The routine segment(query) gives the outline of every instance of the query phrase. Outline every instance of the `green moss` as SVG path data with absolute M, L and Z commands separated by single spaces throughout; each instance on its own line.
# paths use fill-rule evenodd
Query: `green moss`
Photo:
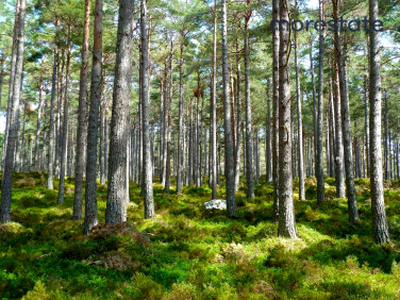
M 66 178 L 67 192 L 64 205 L 56 205 L 57 191 L 45 190 L 45 174 L 37 172 L 29 174 L 15 173 L 15 180 L 20 180 L 20 187 L 13 190 L 12 217 L 14 223 L 0 224 L 0 298 L 51 299 L 111 299 L 124 297 L 130 299 L 267 299 L 376 298 L 392 299 L 399 297 L 400 273 L 398 263 L 400 259 L 400 194 L 395 182 L 386 182 L 385 199 L 392 243 L 384 246 L 376 246 L 371 239 L 371 213 L 368 180 L 356 179 L 356 185 L 361 224 L 349 224 L 346 199 L 337 199 L 334 178 L 326 178 L 326 202 L 321 207 L 316 204 L 316 178 L 308 178 L 306 182 L 307 201 L 295 201 L 298 240 L 293 240 L 277 237 L 277 225 L 273 219 L 273 186 L 264 182 L 255 186 L 256 199 L 246 199 L 246 186 L 242 181 L 237 195 L 238 217 L 232 220 L 223 212 L 209 212 L 204 209 L 204 203 L 212 198 L 209 187 L 183 187 L 183 195 L 176 195 L 175 191 L 165 192 L 160 184 L 155 184 L 154 194 L 157 214 L 152 220 L 143 220 L 143 201 L 138 184 L 130 183 L 131 204 L 128 209 L 128 220 L 132 223 L 123 230 L 103 231 L 90 237 L 83 236 L 83 221 L 71 221 L 73 200 L 73 178 Z M 98 187 L 98 203 L 100 223 L 104 223 L 106 185 Z M 224 198 L 225 188 L 222 184 L 218 191 L 219 198 Z M 295 193 L 297 193 L 297 180 L 295 180 Z

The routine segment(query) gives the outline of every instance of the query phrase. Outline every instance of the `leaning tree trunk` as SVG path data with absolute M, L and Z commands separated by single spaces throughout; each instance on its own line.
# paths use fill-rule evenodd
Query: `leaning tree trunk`
M 296 238 L 296 231 L 294 210 L 293 191 L 292 162 L 291 120 L 290 79 L 289 54 L 290 40 L 289 31 L 283 30 L 280 33 L 279 71 L 279 155 L 279 193 L 280 197 L 279 202 L 279 216 L 278 235 L 285 237 Z M 287 0 L 280 1 L 280 20 L 289 20 L 289 4 Z
M 86 181 L 85 200 L 85 212 L 84 231 L 87 236 L 93 227 L 97 225 L 98 221 L 97 200 L 97 186 L 96 182 L 97 168 L 97 152 L 99 123 L 99 113 L 101 100 L 102 68 L 102 7 L 103 5 L 102 0 L 96 0 L 95 5 L 94 37 L 93 50 L 93 56 L 90 101 L 90 107 L 88 124 L 87 147 Z
M 280 36 L 279 26 L 276 22 L 273 29 L 273 95 L 273 126 L 272 131 L 273 135 L 272 140 L 272 151 L 273 173 L 274 197 L 274 220 L 278 221 L 279 211 L 279 74 L 279 58 Z M 279 8 L 280 9 L 278 0 L 273 0 L 273 20 L 280 20 Z
M 25 20 L 26 4 L 25 0 L 17 0 L 16 16 L 15 20 L 13 44 L 12 62 L 16 64 L 12 67 L 15 71 L 14 75 L 10 77 L 8 106 L 10 108 L 7 115 L 8 131 L 3 170 L 2 179 L 0 215 L 0 223 L 11 222 L 11 210 L 12 188 L 12 178 L 14 167 L 14 161 L 15 149 L 18 138 L 19 122 L 19 108 L 21 93 L 24 47 L 24 30 Z
M 225 145 L 225 164 L 226 186 L 227 209 L 229 216 L 237 216 L 235 193 L 235 173 L 233 143 L 231 120 L 231 112 L 229 94 L 228 56 L 227 37 L 227 15 L 226 0 L 222 0 L 221 7 L 222 5 L 222 68 L 223 88 L 224 110 Z
M 370 114 L 370 173 L 371 193 L 372 215 L 372 225 L 374 241 L 378 244 L 382 244 L 390 240 L 385 210 L 383 187 L 382 160 L 381 131 L 381 110 L 382 106 L 381 91 L 381 84 L 380 47 L 380 38 L 378 32 L 371 30 L 370 35 L 369 60 L 370 80 L 369 90 Z M 378 0 L 369 0 L 369 20 L 378 20 Z
M 119 14 L 117 40 L 116 61 L 113 97 L 112 112 L 108 166 L 108 190 L 106 212 L 106 224 L 113 224 L 126 221 L 126 197 L 127 193 L 126 176 L 127 161 L 126 157 L 127 153 L 127 145 L 129 134 L 129 104 L 131 99 L 132 61 L 133 31 L 133 21 L 134 5 L 132 1 L 128 0 L 119 0 Z
M 154 204 L 152 180 L 152 168 L 150 148 L 149 116 L 149 73 L 148 39 L 147 16 L 147 5 L 145 0 L 141 0 L 141 52 L 142 60 L 141 58 L 142 68 L 141 67 L 142 75 L 142 119 L 143 141 L 143 180 L 142 184 L 144 200 L 144 213 L 146 219 L 152 218 L 155 214 L 154 209 Z
M 76 153 L 75 178 L 75 191 L 74 195 L 73 220 L 82 220 L 82 209 L 83 187 L 83 182 L 85 158 L 84 154 L 86 141 L 86 108 L 88 67 L 89 49 L 90 19 L 90 0 L 85 0 L 85 12 L 83 36 L 83 42 L 81 50 L 81 57 L 82 61 L 80 73 L 79 101 L 78 114 Z

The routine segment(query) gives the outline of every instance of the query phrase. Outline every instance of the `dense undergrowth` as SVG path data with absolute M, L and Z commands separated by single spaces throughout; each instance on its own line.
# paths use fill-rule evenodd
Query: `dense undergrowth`
M 244 184 L 237 193 L 238 219 L 228 219 L 224 213 L 204 211 L 203 203 L 211 198 L 211 189 L 186 187 L 182 196 L 177 196 L 175 192 L 165 193 L 159 184 L 154 185 L 157 216 L 151 220 L 143 220 L 143 205 L 139 185 L 130 185 L 131 204 L 128 209 L 128 223 L 115 226 L 104 226 L 106 186 L 99 186 L 98 193 L 100 225 L 90 237 L 83 237 L 82 221 L 72 221 L 73 179 L 66 180 L 66 197 L 64 205 L 56 205 L 57 191 L 46 190 L 44 173 L 15 174 L 12 209 L 13 223 L 0 225 L 0 298 L 61 299 L 125 298 L 130 299 L 243 299 L 287 298 L 320 299 L 378 298 L 391 299 L 400 298 L 400 245 L 400 182 L 385 182 L 385 197 L 392 242 L 383 246 L 374 245 L 371 236 L 371 217 L 368 180 L 358 179 L 356 183 L 361 224 L 351 225 L 348 221 L 346 199 L 335 199 L 335 183 L 333 178 L 326 178 L 327 202 L 321 207 L 316 207 L 316 181 L 308 177 L 306 184 L 308 201 L 295 201 L 296 218 L 299 240 L 290 240 L 277 237 L 277 226 L 272 219 L 273 190 L 270 184 L 264 183 L 256 186 L 256 198 L 252 200 L 245 199 L 246 192 Z M 219 198 L 224 198 L 224 186 L 219 189 Z

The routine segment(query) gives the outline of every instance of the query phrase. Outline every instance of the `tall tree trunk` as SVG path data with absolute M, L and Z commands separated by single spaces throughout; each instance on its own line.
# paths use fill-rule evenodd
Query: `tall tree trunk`
M 266 158 L 265 156 L 266 166 L 266 181 L 271 183 L 272 179 L 272 175 L 271 154 L 271 92 L 270 94 L 271 87 L 270 78 L 268 78 L 267 81 L 267 108 L 266 133 L 265 148 L 265 152 Z
M 43 108 L 44 104 L 43 91 L 43 76 L 41 73 L 38 85 L 38 89 L 39 103 L 37 110 L 37 122 L 36 126 L 35 143 L 35 158 L 34 156 L 35 169 L 37 172 L 40 168 L 40 157 L 41 151 L 39 150 L 40 144 L 41 131 L 42 115 Z
M 184 41 L 181 41 L 180 48 L 179 71 L 179 112 L 178 145 L 178 162 L 177 179 L 176 190 L 179 196 L 182 192 L 182 187 L 184 180 L 184 139 L 184 106 L 183 73 L 183 61 L 184 45 Z M 184 35 L 182 32 L 182 39 Z
M 294 210 L 293 191 L 292 166 L 292 160 L 291 121 L 290 83 L 289 54 L 290 41 L 289 30 L 282 30 L 280 33 L 279 70 L 279 154 L 279 197 L 279 216 L 278 235 L 285 237 L 296 238 L 296 231 Z M 280 20 L 289 20 L 289 4 L 287 0 L 280 1 Z
M 54 58 L 52 75 L 51 96 L 50 105 L 49 128 L 48 151 L 48 166 L 47 170 L 48 174 L 47 179 L 47 188 L 51 190 L 54 189 L 53 182 L 53 174 L 55 155 L 55 126 L 54 122 L 55 114 L 55 107 L 57 76 L 57 69 L 59 58 L 59 52 L 58 47 L 59 46 L 55 45 L 54 54 Z M 56 21 L 55 27 L 58 28 L 58 22 Z
M 1 200 L 0 211 L 0 223 L 11 222 L 11 210 L 12 188 L 12 178 L 14 167 L 14 157 L 16 144 L 18 139 L 19 121 L 19 109 L 21 92 L 22 80 L 24 45 L 24 32 L 25 20 L 26 4 L 25 0 L 17 0 L 15 24 L 14 28 L 12 60 L 14 72 L 14 76 L 10 76 L 8 107 L 10 108 L 7 115 L 7 120 L 9 125 L 8 130 L 7 141 L 4 162 L 4 166 L 2 176 Z
M 317 203 L 320 205 L 325 202 L 324 175 L 323 164 L 323 76 L 324 52 L 325 34 L 323 30 L 320 30 L 319 35 L 319 55 L 318 92 L 317 115 L 317 130 L 315 138 L 316 140 L 316 166 L 317 188 Z M 319 0 L 319 21 L 322 22 L 325 18 L 325 10 L 324 0 Z
M 106 224 L 113 224 L 126 221 L 126 197 L 127 193 L 126 176 L 127 161 L 126 157 L 127 153 L 127 145 L 129 134 L 129 104 L 131 99 L 132 61 L 133 29 L 133 23 L 134 3 L 129 0 L 119 0 L 119 14 L 117 40 L 116 55 L 116 68 L 115 72 L 111 123 L 110 142 L 108 165 L 108 190 L 106 212 Z
M 383 187 L 381 136 L 381 84 L 380 47 L 380 35 L 374 30 L 370 30 L 369 60 L 370 80 L 369 84 L 370 120 L 370 173 L 371 193 L 372 215 L 372 225 L 374 241 L 378 244 L 382 244 L 390 240 L 385 210 Z M 378 0 L 369 0 L 369 20 L 378 20 Z
M 368 91 L 368 81 L 367 76 L 364 76 L 364 95 L 365 115 L 365 142 L 366 152 L 365 150 L 366 156 L 366 161 L 367 177 L 371 176 L 370 175 L 370 168 L 369 149 L 370 140 L 369 135 L 369 110 Z
M 63 120 L 62 127 L 62 132 L 60 150 L 60 176 L 58 196 L 58 201 L 57 199 L 58 204 L 64 204 L 64 198 L 65 176 L 67 159 L 68 139 L 68 117 L 69 95 L 69 91 L 70 69 L 71 51 L 70 30 L 70 25 L 68 28 L 68 37 L 69 41 L 68 42 L 67 57 L 66 68 L 64 92 Z
M 252 159 L 253 155 L 252 140 L 252 118 L 251 111 L 250 88 L 250 81 L 249 74 L 250 70 L 249 53 L 249 34 L 248 32 L 249 22 L 251 15 L 251 10 L 247 10 L 245 17 L 245 41 L 244 45 L 245 65 L 245 93 L 246 115 L 246 170 L 247 192 L 247 198 L 254 198 L 254 184 L 253 163 Z M 247 0 L 247 4 L 249 5 L 250 0 Z
M 279 59 L 280 39 L 280 35 L 279 26 L 276 22 L 273 29 L 273 98 L 273 126 L 272 131 L 273 135 L 272 142 L 272 148 L 273 156 L 272 154 L 273 170 L 274 198 L 274 219 L 278 222 L 279 210 L 279 143 L 279 86 L 280 88 L 279 79 L 280 74 L 279 71 Z M 279 9 L 280 9 L 278 0 L 272 0 L 273 18 L 275 20 L 279 20 L 280 16 Z
M 237 216 L 235 193 L 235 174 L 234 161 L 233 140 L 231 122 L 231 117 L 229 93 L 228 57 L 227 38 L 227 15 L 226 0 L 222 0 L 221 4 L 222 8 L 222 68 L 223 88 L 224 110 L 224 118 L 225 140 L 225 165 L 226 187 L 227 209 L 229 216 Z
M 384 89 L 384 136 L 385 134 L 384 141 L 384 178 L 385 180 L 389 180 L 389 171 L 390 173 L 389 166 L 389 137 L 388 116 L 388 99 L 386 89 Z
M 298 51 L 298 46 L 297 31 L 295 31 L 294 34 L 295 59 L 296 77 L 296 91 L 297 103 L 298 125 L 298 144 L 297 142 L 298 148 L 298 164 L 299 186 L 299 200 L 305 200 L 304 174 L 304 163 L 303 140 L 302 117 L 302 105 L 301 100 L 300 83 L 299 74 Z M 296 1 L 296 10 L 297 8 L 297 0 Z
M 351 132 L 350 115 L 348 93 L 347 75 L 345 53 L 342 52 L 340 37 L 338 31 L 336 31 L 334 39 L 335 45 L 335 52 L 338 64 L 339 73 L 341 110 L 344 147 L 344 155 L 346 178 L 346 185 L 348 202 L 349 218 L 350 222 L 354 223 L 359 221 L 354 181 L 353 165 L 352 144 Z M 339 18 L 339 10 L 338 1 L 334 0 L 334 17 L 337 21 Z
M 341 198 L 345 198 L 344 173 L 344 165 L 343 142 L 343 133 L 342 129 L 340 96 L 339 85 L 338 68 L 337 59 L 335 59 L 334 66 L 332 85 L 333 91 L 334 113 L 336 127 L 335 136 L 335 168 L 336 190 L 336 197 Z
M 92 69 L 90 99 L 90 106 L 88 124 L 87 147 L 86 181 L 85 198 L 85 212 L 84 231 L 87 236 L 93 227 L 97 225 L 98 221 L 97 200 L 97 186 L 96 182 L 97 168 L 97 150 L 98 142 L 99 120 L 99 113 L 101 100 L 102 68 L 102 7 L 103 5 L 102 0 L 95 0 L 94 36 Z
M 242 118 L 241 114 L 242 114 L 241 91 L 241 80 L 240 59 L 241 55 L 236 55 L 236 68 L 237 66 L 236 75 L 236 80 L 235 84 L 236 94 L 235 94 L 237 106 L 236 129 L 236 133 L 235 156 L 235 191 L 239 190 L 240 180 L 240 163 L 241 159 L 240 155 L 241 143 L 241 136 Z M 236 51 L 240 52 L 238 40 L 236 40 Z
M 88 66 L 89 50 L 90 19 L 90 0 L 85 0 L 84 24 L 83 35 L 83 41 L 81 51 L 81 57 L 82 61 L 80 75 L 79 99 L 77 132 L 76 155 L 75 178 L 75 191 L 74 195 L 73 220 L 82 220 L 82 209 L 83 187 L 83 182 L 85 162 L 85 147 L 87 135 L 86 123 L 87 89 Z
M 152 166 L 150 154 L 150 143 L 149 120 L 149 99 L 150 101 L 149 92 L 149 60 L 147 16 L 147 5 L 145 0 L 141 0 L 141 40 L 142 72 L 142 111 L 143 149 L 143 180 L 142 184 L 144 200 L 144 214 L 146 219 L 152 218 L 155 214 L 154 210 L 154 206 L 152 174 Z
M 211 112 L 210 145 L 210 167 L 212 195 L 212 199 L 217 199 L 217 172 L 218 174 L 217 165 L 217 133 L 216 110 L 216 63 L 217 41 L 217 2 L 218 1 L 214 0 L 213 19 L 213 49 L 212 60 L 213 64 L 211 82 L 211 91 L 210 108 Z

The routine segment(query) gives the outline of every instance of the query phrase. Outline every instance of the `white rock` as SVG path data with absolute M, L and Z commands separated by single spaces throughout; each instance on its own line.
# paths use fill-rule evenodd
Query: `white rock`
M 221 210 L 225 210 L 227 209 L 227 205 L 226 200 L 214 199 L 210 201 L 204 203 L 206 209 L 208 210 L 215 209 Z

